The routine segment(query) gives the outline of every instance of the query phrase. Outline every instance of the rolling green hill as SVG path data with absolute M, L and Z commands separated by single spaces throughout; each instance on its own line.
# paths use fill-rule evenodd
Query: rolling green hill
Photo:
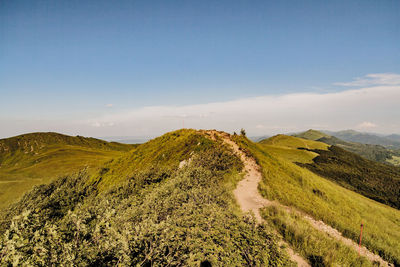
M 295 134 L 293 134 L 293 136 L 305 139 L 312 140 L 316 141 L 322 138 L 327 138 L 331 137 L 331 136 L 322 132 L 316 130 L 310 129 L 306 131 L 301 133 Z
M 365 144 L 354 142 L 345 141 L 333 136 L 328 135 L 319 131 L 313 130 L 309 130 L 303 133 L 295 134 L 294 136 L 305 139 L 323 142 L 330 145 L 334 145 L 342 148 L 348 151 L 359 155 L 367 159 L 383 163 L 392 164 L 390 165 L 400 166 L 399 158 L 400 160 L 400 151 L 392 150 L 380 145 L 369 144 Z
M 208 132 L 186 129 L 168 133 L 128 151 L 120 151 L 108 160 L 94 166 L 89 170 L 83 170 L 54 180 L 44 185 L 36 186 L 17 202 L 0 212 L 0 264 L 53 265 L 61 262 L 66 265 L 91 266 L 162 266 L 166 265 L 199 266 L 217 266 L 222 263 L 229 266 L 292 266 L 289 257 L 279 244 L 278 235 L 314 266 L 374 266 L 373 262 L 357 255 L 357 251 L 310 224 L 307 218 L 311 217 L 333 227 L 352 240 L 358 242 L 360 223 L 364 223 L 363 244 L 370 250 L 396 266 L 400 264 L 400 211 L 359 194 L 374 186 L 371 179 L 362 189 L 348 187 L 340 181 L 325 176 L 310 168 L 324 155 L 330 156 L 335 147 L 321 142 L 283 135 L 275 136 L 256 144 L 242 135 L 223 135 L 238 145 L 243 154 L 253 157 L 263 179 L 258 188 L 262 195 L 272 203 L 280 203 L 264 207 L 261 213 L 266 223 L 256 224 L 254 218 L 245 216 L 234 198 L 233 191 L 239 181 L 246 177 L 242 171 L 245 166 L 244 162 L 219 135 L 210 136 Z M 340 170 L 352 174 L 354 165 L 371 164 L 367 160 L 338 148 L 342 152 L 335 155 L 339 165 L 352 163 L 351 168 Z M 386 165 L 374 163 L 380 165 L 374 171 L 386 176 Z M 318 165 L 323 171 L 334 169 L 333 165 Z M 362 170 L 367 166 L 357 166 Z M 358 161 L 353 163 L 354 155 Z
M 313 163 L 305 163 L 301 165 L 322 176 L 330 179 L 338 183 L 343 186 L 370 198 L 393 207 L 400 209 L 400 168 L 368 160 L 361 157 L 353 153 L 344 150 L 336 146 L 332 146 L 327 150 L 314 149 L 310 150 L 320 155 L 313 159 Z
M 274 155 L 279 156 L 284 155 L 285 158 L 293 162 L 310 163 L 318 154 L 312 151 L 301 150 L 297 148 L 319 149 L 323 150 L 327 150 L 329 146 L 323 143 L 294 137 L 285 135 L 276 135 L 276 136 L 263 140 L 258 143 L 269 147 L 269 152 Z
M 126 154 L 116 158 L 91 174 L 83 172 L 71 176 L 58 179 L 47 185 L 39 186 L 24 196 L 22 200 L 3 213 L 4 220 L 0 227 L 0 260 L 3 264 L 50 265 L 60 263 L 70 266 L 216 266 L 222 263 L 228 266 L 291 266 L 287 256 L 281 251 L 273 234 L 265 225 L 256 225 L 253 220 L 243 215 L 234 200 L 232 192 L 236 183 L 242 176 L 239 172 L 244 164 L 219 140 L 212 140 L 199 131 L 189 130 L 181 130 L 166 134 L 142 145 Z
M 359 237 L 359 228 L 362 221 L 368 228 L 364 234 L 364 245 L 387 260 L 396 264 L 400 265 L 400 211 L 375 201 L 343 187 L 338 183 L 319 175 L 304 167 L 297 165 L 296 162 L 310 160 L 310 151 L 315 157 L 311 161 L 315 160 L 319 153 L 330 153 L 331 149 L 325 150 L 317 149 L 317 146 L 313 146 L 304 139 L 293 137 L 279 137 L 280 143 L 266 140 L 259 143 L 254 143 L 242 137 L 237 136 L 235 141 L 245 150 L 254 155 L 262 169 L 264 177 L 259 186 L 260 192 L 267 198 L 297 209 L 337 229 L 345 236 L 357 242 Z M 264 218 L 269 221 L 287 238 L 287 242 L 300 249 L 302 254 L 307 257 L 315 256 L 315 246 L 321 247 L 316 254 L 326 260 L 329 256 L 329 249 L 323 254 L 324 247 L 330 247 L 331 243 L 322 244 L 310 243 L 318 240 L 310 240 L 311 231 L 306 231 L 302 234 L 298 232 L 300 228 L 310 228 L 299 221 L 295 224 L 292 217 L 286 216 L 278 216 L 267 210 L 264 214 Z M 285 139 L 288 140 L 288 146 L 284 150 Z M 302 146 L 293 146 L 294 143 L 300 144 L 304 142 Z M 396 181 L 392 180 L 394 187 Z M 367 164 L 372 163 L 365 160 Z M 385 166 L 380 163 L 380 167 Z M 378 177 L 374 177 L 380 182 Z
M 134 148 L 134 145 L 128 145 L 105 141 L 93 138 L 87 138 L 79 136 L 75 137 L 54 133 L 32 133 L 0 140 L 0 209 L 19 198 L 34 185 L 47 183 L 59 176 L 63 176 L 71 174 L 85 167 L 90 171 L 94 168 L 115 157 L 121 155 Z

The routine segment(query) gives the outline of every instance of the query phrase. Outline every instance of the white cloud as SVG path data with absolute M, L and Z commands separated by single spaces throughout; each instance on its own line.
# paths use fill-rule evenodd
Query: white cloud
M 106 126 L 110 122 L 115 123 L 109 128 L 116 132 L 107 134 L 118 134 L 126 132 L 142 135 L 157 135 L 175 129 L 182 128 L 183 120 L 185 127 L 198 128 L 214 128 L 232 132 L 244 127 L 250 135 L 272 134 L 277 133 L 298 131 L 310 128 L 339 130 L 357 127 L 361 129 L 372 129 L 382 132 L 400 132 L 400 126 L 398 120 L 400 116 L 400 85 L 380 85 L 331 93 L 300 93 L 280 95 L 268 95 L 250 98 L 246 98 L 230 101 L 181 106 L 150 106 L 137 109 L 128 110 L 89 120 L 89 124 L 96 122 Z M 392 80 L 379 76 L 384 83 L 394 83 Z M 366 77 L 377 77 L 371 74 Z
M 400 76 L 399 74 L 391 73 L 377 73 L 373 74 L 368 74 L 363 77 L 358 77 L 353 80 L 354 81 L 348 82 L 342 82 L 334 83 L 334 85 L 345 86 L 353 87 L 364 86 L 388 85 L 400 85 Z
M 105 107 L 110 108 L 114 107 L 113 106 L 113 104 L 109 103 L 110 104 L 106 104 Z
M 100 116 L 90 116 L 82 114 L 80 120 L 76 119 L 47 121 L 41 118 L 37 121 L 0 120 L 3 135 L 10 136 L 17 132 L 21 133 L 33 131 L 53 131 L 90 136 L 155 136 L 183 127 L 201 129 L 218 129 L 233 132 L 245 128 L 249 135 L 264 135 L 305 130 L 311 128 L 324 130 L 336 130 L 356 128 L 362 130 L 371 130 L 382 133 L 400 133 L 400 84 L 398 80 L 400 75 L 394 74 L 370 74 L 365 76 L 367 80 L 375 80 L 363 88 L 345 90 L 340 92 L 297 93 L 278 95 L 267 95 L 230 101 L 178 106 L 149 106 L 121 111 L 112 109 L 108 110 L 108 115 Z
M 356 128 L 366 129 L 375 128 L 377 127 L 377 125 L 371 122 L 366 121 L 364 122 L 363 122 L 357 125 Z
M 95 121 L 97 122 L 93 122 L 92 121 L 91 126 L 98 128 L 99 127 L 109 127 L 114 126 L 114 123 L 112 122 L 101 122 Z

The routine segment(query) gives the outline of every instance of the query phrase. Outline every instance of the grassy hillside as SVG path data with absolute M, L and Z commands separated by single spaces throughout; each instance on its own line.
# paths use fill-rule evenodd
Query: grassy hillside
M 391 206 L 400 209 L 400 168 L 368 160 L 335 146 L 331 146 L 328 151 L 315 149 L 311 151 L 318 153 L 319 155 L 313 159 L 312 163 L 299 164 L 322 176 L 330 179 L 349 189 L 350 189 L 370 198 Z
M 324 133 L 316 130 L 310 129 L 306 131 L 298 134 L 294 134 L 293 136 L 309 140 L 313 140 L 315 141 L 325 137 L 330 137 L 330 135 Z
M 227 266 L 292 266 L 286 255 L 281 252 L 274 237 L 265 225 L 257 226 L 252 219 L 244 217 L 235 203 L 232 192 L 237 181 L 243 177 L 239 173 L 243 166 L 240 160 L 226 147 L 219 141 L 211 141 L 199 132 L 191 130 L 182 130 L 166 134 L 141 146 L 100 169 L 98 173 L 90 175 L 83 173 L 59 179 L 47 185 L 37 187 L 25 196 L 18 204 L 14 205 L 3 215 L 5 219 L 1 225 L 0 260 L 3 264 L 49 265 L 60 263 L 70 266 L 209 266 L 217 266 L 222 263 Z M 186 164 L 179 163 L 186 159 Z
M 202 134 L 195 130 L 188 129 L 186 130 L 180 130 L 169 133 L 154 139 L 137 147 L 134 152 L 124 155 L 109 162 L 103 166 L 99 172 L 92 177 L 92 183 L 99 183 L 100 188 L 114 184 L 126 179 L 138 172 L 149 168 L 168 171 L 172 169 L 176 169 L 181 161 L 188 160 L 195 153 L 201 151 L 208 150 L 213 148 L 214 142 L 207 138 Z
M 294 136 L 310 140 L 320 141 L 330 145 L 334 145 L 342 148 L 348 151 L 359 155 L 367 159 L 379 162 L 384 163 L 390 164 L 395 166 L 400 165 L 396 159 L 400 156 L 400 152 L 395 150 L 389 149 L 381 145 L 367 144 L 345 141 L 333 136 L 328 135 L 319 131 L 313 130 L 308 130 L 308 131 L 294 135 Z
M 293 163 L 293 159 L 285 153 L 279 155 L 274 145 L 262 143 L 254 143 L 243 137 L 236 136 L 236 141 L 241 147 L 254 155 L 262 168 L 264 177 L 262 182 L 259 186 L 260 191 L 266 198 L 278 201 L 286 205 L 295 207 L 317 219 L 321 220 L 342 232 L 347 237 L 357 242 L 359 237 L 360 225 L 362 221 L 365 227 L 363 237 L 363 244 L 389 261 L 399 265 L 400 261 L 400 211 L 372 200 L 350 190 L 344 188 L 334 182 L 320 176 L 307 169 Z M 285 219 L 289 227 L 289 219 L 282 215 L 279 219 Z M 302 247 L 309 247 L 304 239 Z M 267 220 L 274 220 L 265 214 Z M 291 141 L 288 147 L 292 147 L 293 139 Z M 296 235 L 294 229 L 290 235 Z M 299 149 L 305 153 L 310 151 Z M 271 223 L 275 225 L 283 225 L 279 223 Z M 321 252 L 320 256 L 325 257 Z M 288 227 L 288 231 L 292 228 Z
M 33 133 L 0 140 L 0 209 L 3 207 L 16 200 L 34 185 L 47 183 L 59 176 L 71 174 L 83 168 L 87 167 L 90 171 L 96 167 L 113 158 L 122 155 L 136 146 L 103 141 L 93 138 L 75 137 L 54 133 Z
M 307 150 L 298 148 L 303 148 L 312 149 L 317 148 L 322 150 L 326 150 L 329 146 L 326 144 L 319 142 L 283 135 L 278 135 L 262 141 L 259 143 L 269 147 L 270 154 L 281 156 L 279 155 L 284 155 L 285 158 L 293 162 L 311 163 L 313 158 L 319 155 L 312 151 Z

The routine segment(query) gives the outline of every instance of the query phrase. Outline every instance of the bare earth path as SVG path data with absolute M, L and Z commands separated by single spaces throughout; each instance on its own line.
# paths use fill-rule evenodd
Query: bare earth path
M 273 205 L 278 205 L 290 212 L 296 212 L 301 213 L 293 208 L 285 206 L 275 201 L 271 201 L 262 197 L 258 190 L 258 185 L 262 178 L 260 168 L 254 159 L 248 156 L 242 151 L 239 148 L 237 144 L 230 139 L 230 135 L 224 132 L 213 131 L 204 131 L 211 138 L 215 140 L 217 136 L 223 140 L 225 144 L 229 145 L 233 150 L 235 154 L 239 156 L 244 165 L 246 173 L 243 179 L 238 184 L 236 188 L 233 192 L 241 208 L 245 212 L 252 212 L 254 215 L 258 223 L 261 223 L 263 220 L 260 214 L 260 208 Z M 321 221 L 318 221 L 308 215 L 302 213 L 303 217 L 308 220 L 313 227 L 323 232 L 358 251 L 358 244 L 352 240 L 344 237 L 342 235 L 339 231 Z M 366 247 L 362 246 L 360 250 L 360 255 L 364 256 L 371 261 L 379 262 L 381 266 L 392 266 L 378 255 L 371 252 Z M 302 257 L 297 254 L 282 240 L 281 243 L 285 244 L 287 248 L 287 251 L 293 261 L 294 261 L 300 266 L 310 266 Z
M 211 131 L 205 132 L 213 139 L 215 140 L 217 136 L 223 139 L 224 143 L 228 144 L 233 150 L 235 154 L 239 156 L 244 165 L 246 173 L 245 177 L 238 183 L 237 187 L 234 191 L 234 194 L 241 208 L 245 212 L 253 212 L 258 223 L 261 223 L 263 220 L 258 209 L 272 204 L 272 202 L 262 197 L 258 191 L 258 185 L 262 178 L 259 167 L 253 158 L 248 157 L 244 152 L 240 150 L 237 144 L 230 139 L 229 134 L 223 132 Z M 299 267 L 306 267 L 310 266 L 302 257 L 295 253 L 285 241 L 281 240 L 279 245 L 285 244 L 284 245 L 292 261 L 296 262 Z

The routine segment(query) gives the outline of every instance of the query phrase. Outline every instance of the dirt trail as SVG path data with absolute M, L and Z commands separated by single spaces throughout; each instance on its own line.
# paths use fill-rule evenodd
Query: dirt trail
M 312 226 L 318 230 L 326 233 L 330 236 L 353 248 L 358 251 L 358 244 L 352 240 L 344 237 L 342 235 L 339 231 L 326 224 L 322 221 L 318 221 L 308 215 L 296 210 L 291 207 L 285 206 L 276 201 L 271 201 L 262 197 L 258 190 L 258 185 L 262 178 L 260 168 L 256 162 L 252 157 L 247 156 L 244 152 L 240 150 L 238 145 L 230 139 L 230 135 L 227 133 L 214 130 L 206 131 L 205 132 L 211 139 L 216 140 L 216 136 L 220 138 L 233 149 L 234 153 L 239 156 L 244 165 L 246 173 L 244 178 L 239 182 L 236 188 L 233 192 L 241 208 L 245 212 L 253 212 L 254 216 L 258 223 L 261 223 L 263 220 L 260 214 L 260 208 L 273 205 L 279 206 L 285 209 L 289 212 L 294 212 L 301 213 L 305 219 L 309 221 Z M 380 256 L 369 251 L 366 247 L 362 246 L 360 250 L 360 255 L 364 256 L 371 261 L 379 262 L 381 266 L 394 266 L 383 260 Z M 300 266 L 310 266 L 304 259 L 293 251 L 286 242 L 282 240 L 279 245 L 285 244 L 288 253 L 292 260 L 296 262 Z
M 224 132 L 212 131 L 204 131 L 211 139 L 216 140 L 216 136 L 220 137 L 223 141 L 231 147 L 236 155 L 238 155 L 243 163 L 246 172 L 245 176 L 238 184 L 236 188 L 233 192 L 241 208 L 245 212 L 252 212 L 254 215 L 258 223 L 261 223 L 263 220 L 260 214 L 260 208 L 273 204 L 274 202 L 267 200 L 260 195 L 258 191 L 258 184 L 263 179 L 258 165 L 253 158 L 247 156 L 244 152 L 240 150 L 237 144 L 231 140 L 229 134 Z M 296 262 L 299 267 L 308 267 L 311 265 L 299 255 L 295 253 L 285 241 L 281 240 L 279 243 L 280 246 L 284 246 L 292 261 Z
M 357 251 L 360 251 L 360 255 L 364 256 L 368 259 L 373 262 L 379 262 L 381 266 L 395 266 L 392 264 L 390 264 L 379 256 L 368 250 L 365 246 L 361 246 L 359 249 L 359 245 L 352 240 L 343 236 L 339 231 L 332 227 L 326 224 L 322 221 L 318 221 L 314 219 L 308 215 L 305 215 L 304 218 L 308 220 L 313 227 L 328 234 L 330 236 L 338 240 L 344 244 L 350 247 L 351 247 Z

